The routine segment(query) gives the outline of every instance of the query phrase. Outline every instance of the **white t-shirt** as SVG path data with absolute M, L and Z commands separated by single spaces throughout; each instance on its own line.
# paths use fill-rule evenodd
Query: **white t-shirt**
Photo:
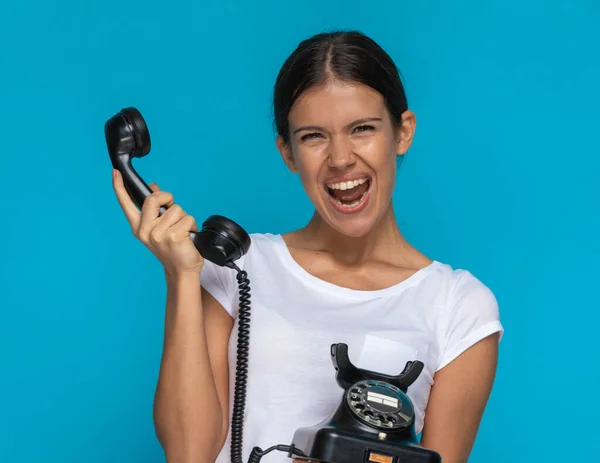
M 349 359 L 358 367 L 392 375 L 400 374 L 408 361 L 421 360 L 425 366 L 420 376 L 407 391 L 416 411 L 416 432 L 421 433 L 434 374 L 475 343 L 494 332 L 503 333 L 497 302 L 492 292 L 470 273 L 436 261 L 396 285 L 376 291 L 353 290 L 335 285 L 311 275 L 293 259 L 281 235 L 267 234 L 251 234 L 252 243 L 249 252 L 235 264 L 248 273 L 251 291 L 250 346 L 245 422 L 243 432 L 243 458 L 245 462 L 254 446 L 264 449 L 279 444 L 289 445 L 297 428 L 317 424 L 332 413 L 341 401 L 343 390 L 337 385 L 330 355 L 330 344 L 342 342 L 348 345 Z M 239 298 L 235 271 L 205 261 L 201 276 L 201 284 L 233 317 L 237 317 Z M 237 329 L 237 320 L 230 339 L 230 417 L 235 380 Z M 262 463 L 291 462 L 285 452 L 273 451 L 262 458 Z M 229 435 L 216 463 L 230 463 L 230 436 Z

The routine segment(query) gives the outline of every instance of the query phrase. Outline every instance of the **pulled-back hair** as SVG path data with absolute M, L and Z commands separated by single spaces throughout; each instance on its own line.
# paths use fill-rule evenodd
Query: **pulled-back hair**
M 358 31 L 335 31 L 315 35 L 302 41 L 284 63 L 278 75 L 274 90 L 274 113 L 276 132 L 289 142 L 289 130 L 288 115 L 296 99 L 309 89 L 334 81 L 363 84 L 370 87 L 382 95 L 393 123 L 397 128 L 401 123 L 401 115 L 407 108 L 407 101 L 404 89 L 396 66 L 391 58 L 375 41 Z

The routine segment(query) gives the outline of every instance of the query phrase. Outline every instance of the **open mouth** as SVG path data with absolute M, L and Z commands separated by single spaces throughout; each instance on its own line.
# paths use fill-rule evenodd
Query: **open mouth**
M 368 177 L 339 183 L 327 184 L 326 187 L 330 198 L 333 204 L 337 206 L 337 208 L 345 212 L 354 212 L 364 204 L 369 192 L 371 184 L 371 179 Z

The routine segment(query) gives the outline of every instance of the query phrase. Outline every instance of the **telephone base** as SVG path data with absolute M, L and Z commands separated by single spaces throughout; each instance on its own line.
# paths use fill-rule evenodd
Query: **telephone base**
M 326 427 L 320 429 L 313 435 L 296 434 L 293 445 L 306 456 L 294 456 L 296 459 L 324 463 L 442 463 L 441 457 L 437 452 L 420 447 L 410 442 L 399 442 L 389 441 L 366 434 L 349 434 L 338 428 Z

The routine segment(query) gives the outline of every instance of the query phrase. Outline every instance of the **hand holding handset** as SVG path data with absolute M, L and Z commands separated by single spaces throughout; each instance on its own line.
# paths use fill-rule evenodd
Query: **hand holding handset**
M 105 136 L 110 157 L 113 167 L 121 173 L 124 185 L 132 200 L 141 211 L 145 199 L 153 193 L 151 189 L 138 174 L 132 164 L 132 158 L 136 157 L 140 158 L 146 156 L 150 152 L 151 144 L 148 128 L 140 112 L 135 108 L 130 107 L 123 109 L 107 121 L 105 125 Z M 244 229 L 231 220 L 219 215 L 213 215 L 204 220 L 200 232 L 190 231 L 190 237 L 202 257 L 220 266 L 236 268 L 234 262 L 248 252 L 251 242 L 249 236 Z M 166 212 L 167 207 L 161 206 L 159 216 Z
M 189 234 L 191 239 L 201 256 L 217 265 L 231 268 L 236 271 L 239 290 L 237 357 L 234 402 L 231 427 L 232 438 L 231 451 L 231 460 L 236 463 L 242 463 L 242 445 L 243 423 L 246 395 L 246 381 L 249 347 L 250 299 L 250 282 L 245 271 L 241 270 L 234 262 L 248 252 L 251 242 L 250 238 L 244 229 L 234 222 L 222 216 L 212 215 L 203 222 L 200 231 L 189 230 Z M 145 201 L 153 192 L 132 166 L 132 158 L 146 156 L 150 151 L 151 144 L 148 128 L 140 112 L 136 108 L 130 107 L 123 109 L 105 123 L 105 137 L 112 165 L 121 174 L 124 186 L 133 203 L 141 210 Z M 168 207 L 161 206 L 157 215 L 166 214 Z

